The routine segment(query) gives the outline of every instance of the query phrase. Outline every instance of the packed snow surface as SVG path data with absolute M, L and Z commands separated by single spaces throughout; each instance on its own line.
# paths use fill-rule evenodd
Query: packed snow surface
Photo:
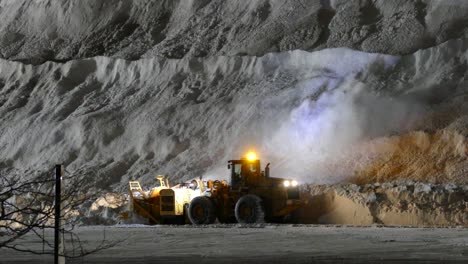
M 99 244 L 105 235 L 106 241 L 124 241 L 112 248 L 82 258 L 67 260 L 67 263 L 152 263 L 156 262 L 167 263 L 312 263 L 398 263 L 418 262 L 429 263 L 466 263 L 468 259 L 468 229 L 462 228 L 385 228 L 374 226 L 360 228 L 349 226 L 273 225 L 254 225 L 250 226 L 232 225 L 215 225 L 199 227 L 185 226 L 180 227 L 168 226 L 144 227 L 140 225 L 126 225 L 111 227 L 83 227 L 75 230 L 88 249 Z M 35 255 L 2 250 L 0 263 L 49 263 L 54 256 Z M 42 250 L 42 243 L 29 236 L 22 240 L 22 246 Z M 53 232 L 48 232 L 47 237 L 53 238 Z

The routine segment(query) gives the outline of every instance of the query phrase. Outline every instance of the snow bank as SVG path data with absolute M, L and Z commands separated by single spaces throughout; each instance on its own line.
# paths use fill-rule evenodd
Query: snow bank
M 124 219 L 122 213 L 131 211 L 129 200 L 128 196 L 123 195 L 119 193 L 106 193 L 102 196 L 93 201 L 90 201 L 91 205 L 87 203 L 83 204 L 80 209 L 79 223 L 83 225 L 112 225 L 118 223 L 123 223 Z M 139 223 L 143 221 L 136 216 L 135 216 L 132 223 Z
M 374 225 L 374 224 L 390 226 L 461 226 L 468 227 L 468 213 L 467 209 L 468 203 L 468 185 L 444 184 L 434 184 L 399 180 L 399 181 L 361 185 L 349 184 L 315 185 L 305 185 L 301 186 L 303 198 L 309 203 L 294 213 L 295 222 L 301 224 L 337 224 L 363 226 Z M 121 194 L 108 193 L 93 202 L 88 209 L 85 204 L 81 210 L 85 213 L 80 216 L 81 223 L 87 225 L 142 224 L 148 224 L 147 220 L 133 213 L 128 198 Z M 121 213 L 127 212 L 128 219 L 123 219 Z M 230 227 L 225 225 L 218 224 L 211 227 Z M 265 227 L 262 223 L 259 227 Z
M 361 186 L 353 185 L 311 185 L 307 187 L 307 194 L 309 198 L 309 204 L 298 212 L 298 219 L 302 223 L 341 224 L 362 225 L 381 224 L 389 226 L 393 225 L 398 226 L 468 226 L 468 213 L 466 209 L 468 205 L 466 186 L 453 186 L 448 189 L 443 185 L 437 185 L 418 183 L 388 182 L 384 184 L 369 184 Z

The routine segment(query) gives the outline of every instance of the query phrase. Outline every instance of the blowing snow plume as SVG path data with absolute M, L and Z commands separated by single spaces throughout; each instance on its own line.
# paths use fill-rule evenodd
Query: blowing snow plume
M 349 181 L 360 183 L 379 182 L 404 179 L 441 183 L 446 182 L 466 182 L 465 172 L 468 167 L 467 159 L 466 123 L 466 81 L 457 79 L 460 73 L 445 77 L 443 73 L 452 68 L 463 70 L 464 59 L 457 63 L 452 60 L 445 64 L 430 57 L 426 50 L 416 54 L 417 62 L 425 67 L 416 69 L 407 66 L 409 61 L 407 57 L 398 62 L 389 57 L 369 61 L 366 70 L 339 75 L 349 67 L 349 57 L 343 56 L 341 63 L 333 69 L 326 68 L 326 58 L 321 66 L 327 70 L 293 88 L 299 90 L 304 89 L 299 106 L 292 109 L 290 113 L 275 116 L 282 122 L 275 128 L 273 120 L 257 130 L 264 131 L 256 144 L 265 160 L 271 161 L 273 174 L 298 178 L 307 183 L 330 183 Z M 431 75 L 424 71 L 434 71 L 434 65 L 442 65 L 443 70 L 435 71 Z M 447 54 L 434 53 L 441 59 L 448 59 Z M 355 60 L 359 60 L 359 54 L 353 54 Z
M 354 171 L 366 161 L 373 159 L 372 153 L 360 153 L 356 150 L 360 144 L 374 138 L 394 134 L 398 134 L 413 129 L 422 117 L 425 109 L 422 103 L 415 100 L 383 95 L 379 96 L 364 84 L 354 79 L 344 81 L 337 88 L 324 92 L 317 100 L 309 99 L 305 100 L 300 106 L 292 111 L 288 118 L 281 126 L 271 139 L 266 139 L 262 145 L 263 152 L 268 153 L 273 161 L 272 170 L 284 175 L 291 174 L 305 182 L 326 183 L 341 181 L 353 175 Z

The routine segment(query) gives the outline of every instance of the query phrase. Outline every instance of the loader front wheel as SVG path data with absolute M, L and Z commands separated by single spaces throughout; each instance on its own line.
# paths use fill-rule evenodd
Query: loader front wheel
M 199 225 L 206 224 L 210 224 L 214 223 L 216 218 L 215 209 L 213 202 L 209 198 L 202 196 L 200 196 L 193 199 L 189 205 L 188 216 L 192 224 Z
M 236 204 L 235 209 L 235 216 L 238 223 L 264 223 L 265 219 L 265 214 L 262 200 L 259 196 L 249 194 L 244 196 L 240 198 Z

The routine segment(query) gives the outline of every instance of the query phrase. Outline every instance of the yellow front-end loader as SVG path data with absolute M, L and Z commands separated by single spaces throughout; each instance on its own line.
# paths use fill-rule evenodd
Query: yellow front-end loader
M 217 218 L 220 223 L 248 223 L 281 222 L 295 211 L 307 202 L 301 197 L 297 181 L 292 179 L 278 178 L 270 177 L 269 168 L 269 163 L 262 172 L 260 162 L 255 153 L 249 152 L 246 157 L 238 160 L 232 160 L 228 161 L 228 167 L 230 174 L 230 183 L 218 180 L 207 182 L 207 191 L 200 196 L 192 199 L 189 208 L 189 217 L 191 222 L 197 225 L 214 223 Z

